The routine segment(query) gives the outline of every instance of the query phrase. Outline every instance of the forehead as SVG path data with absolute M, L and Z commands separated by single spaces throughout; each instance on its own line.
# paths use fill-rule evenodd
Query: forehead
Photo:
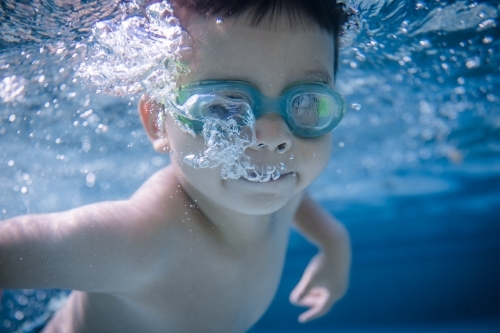
M 268 27 L 263 25 L 252 27 L 244 17 L 227 19 L 219 24 L 216 19 L 196 18 L 191 18 L 185 26 L 191 37 L 193 44 L 193 57 L 190 62 L 190 73 L 184 77 L 180 78 L 179 83 L 183 84 L 197 81 L 219 79 L 247 81 L 257 86 L 260 90 L 272 95 L 280 92 L 283 87 L 296 82 L 305 81 L 319 81 L 327 83 L 331 83 L 333 76 L 333 39 L 328 33 L 313 26 L 299 26 L 291 28 L 289 22 L 282 20 L 278 20 Z

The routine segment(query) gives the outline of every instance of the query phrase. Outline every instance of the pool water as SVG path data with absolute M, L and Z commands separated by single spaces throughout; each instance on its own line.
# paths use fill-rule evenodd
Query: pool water
M 288 294 L 298 281 L 315 249 L 296 233 L 292 233 L 282 282 L 272 307 L 250 332 L 500 332 L 500 118 L 500 1 L 451 1 L 355 0 L 354 4 L 360 14 L 344 41 L 336 88 L 345 95 L 350 107 L 342 123 L 334 130 L 335 150 L 326 170 L 311 187 L 310 193 L 347 226 L 352 237 L 353 259 L 350 290 L 328 315 L 307 325 L 299 325 L 296 319 L 301 310 L 289 304 Z M 153 151 L 136 114 L 137 96 L 115 97 L 98 94 L 74 78 L 74 71 L 84 56 L 85 40 L 96 21 L 141 12 L 138 6 L 110 1 L 84 1 L 77 5 L 61 0 L 33 2 L 29 5 L 5 0 L 0 7 L 0 215 L 0 221 L 20 214 L 59 211 L 92 202 L 126 198 L 156 170 L 168 164 L 168 158 Z M 31 331 L 58 305 L 65 292 L 56 290 L 5 291 L 0 308 L 0 332 Z M 87 12 L 83 18 L 75 13 Z

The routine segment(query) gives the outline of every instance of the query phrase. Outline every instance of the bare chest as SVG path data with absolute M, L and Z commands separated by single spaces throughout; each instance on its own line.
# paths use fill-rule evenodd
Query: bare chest
M 167 265 L 165 270 L 149 283 L 148 291 L 146 291 L 148 306 L 152 306 L 158 317 L 164 319 L 171 328 L 175 327 L 178 332 L 186 331 L 193 332 L 243 332 L 258 320 L 270 305 L 280 281 L 288 239 L 288 229 L 274 233 L 243 247 L 227 245 L 221 246 L 205 239 L 180 244 L 175 248 L 169 247 L 175 260 Z
M 210 238 L 199 237 L 192 231 L 193 240 L 184 236 L 162 253 L 161 248 L 141 265 L 141 269 L 129 273 L 138 284 L 131 287 L 131 291 L 122 295 L 117 295 L 74 293 L 64 308 L 47 328 L 45 332 L 95 332 L 99 331 L 120 332 L 205 332 L 245 332 L 262 316 L 272 301 L 279 283 L 284 262 L 288 238 L 288 228 L 283 228 L 244 246 L 231 246 L 231 242 L 223 243 L 215 242 Z

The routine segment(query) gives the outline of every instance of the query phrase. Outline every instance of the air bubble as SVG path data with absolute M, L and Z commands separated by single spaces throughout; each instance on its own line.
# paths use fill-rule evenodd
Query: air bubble
M 42 301 L 45 300 L 46 297 L 46 293 L 44 291 L 40 290 L 38 290 L 35 295 L 35 296 L 38 301 Z
M 491 19 L 488 19 L 482 22 L 478 25 L 478 29 L 479 31 L 488 29 L 496 27 L 496 23 L 495 20 Z
M 28 298 L 24 295 L 20 295 L 17 299 L 19 305 L 24 306 L 28 304 Z
M 460 86 L 455 88 L 453 89 L 455 90 L 453 90 L 455 94 L 460 95 L 465 94 L 466 91 L 464 87 Z
M 424 47 L 424 48 L 428 48 L 431 47 L 431 43 L 427 40 L 421 40 L 420 43 L 420 45 Z
M 474 58 L 467 59 L 466 63 L 466 67 L 469 69 L 476 68 L 480 66 L 480 62 L 479 58 L 476 57 Z
M 357 60 L 362 62 L 366 60 L 366 56 L 363 54 L 359 52 L 356 52 L 356 58 Z
M 164 103 L 175 86 L 176 78 L 180 75 L 189 72 L 187 65 L 183 62 L 184 56 L 191 53 L 191 41 L 189 35 L 181 27 L 178 20 L 172 15 L 173 11 L 169 3 L 165 1 L 148 6 L 145 11 L 146 17 L 133 16 L 117 23 L 113 20 L 97 22 L 88 41 L 89 47 L 88 56 L 76 72 L 76 76 L 96 86 L 100 92 L 117 96 L 140 93 L 145 91 L 157 102 Z
M 183 159 L 184 163 L 195 168 L 215 168 L 220 167 L 221 177 L 225 179 L 238 179 L 243 178 L 256 182 L 266 182 L 272 179 L 278 179 L 286 166 L 280 164 L 274 165 L 265 164 L 261 165 L 255 165 L 245 151 L 256 143 L 254 127 L 255 119 L 251 108 L 243 102 L 240 106 L 240 112 L 225 119 L 214 117 L 208 117 L 204 119 L 202 134 L 196 134 L 187 124 L 177 120 L 177 125 L 185 132 L 195 137 L 203 137 L 206 146 L 202 153 L 194 154 L 187 154 Z M 198 108 L 193 107 L 207 103 L 203 95 L 196 95 L 187 100 L 183 106 L 170 102 L 167 111 L 176 119 L 176 115 L 181 115 L 185 118 L 196 120 L 196 115 L 191 114 L 191 110 Z M 228 103 L 229 108 L 235 106 Z
M 358 111 L 360 111 L 362 106 L 360 104 L 356 103 L 352 103 L 350 106 L 353 110 Z
M 91 147 L 91 143 L 88 137 L 86 136 L 84 136 L 81 141 L 82 143 L 82 150 L 86 153 L 90 151 Z
M 86 176 L 86 185 L 89 187 L 93 187 L 95 184 L 96 178 L 95 174 L 91 173 L 88 173 Z
M 164 163 L 163 159 L 162 158 L 158 156 L 155 156 L 151 158 L 151 164 L 155 167 L 159 167 L 163 165 Z
M 482 41 L 484 44 L 488 44 L 492 42 L 493 40 L 493 38 L 489 36 L 485 36 Z
M 24 318 L 24 313 L 21 311 L 16 311 L 14 315 L 15 318 L 20 321 L 21 320 Z

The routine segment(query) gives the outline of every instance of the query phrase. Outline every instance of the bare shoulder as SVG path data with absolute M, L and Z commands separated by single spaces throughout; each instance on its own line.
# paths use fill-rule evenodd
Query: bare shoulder
M 147 220 L 142 222 L 155 224 L 159 223 L 164 225 L 175 220 L 173 214 L 180 205 L 184 205 L 189 200 L 174 175 L 173 168 L 170 166 L 160 170 L 151 176 L 132 196 L 129 201 L 129 205 L 137 211 L 141 212 L 141 216 Z
M 152 254 L 158 252 L 159 246 L 167 246 L 162 241 L 159 230 L 168 233 L 168 226 L 172 220 L 169 211 L 177 203 L 166 200 L 172 195 L 172 199 L 176 198 L 174 193 L 177 186 L 171 172 L 167 168 L 155 174 L 128 200 L 100 202 L 57 213 L 20 216 L 4 222 L 0 227 L 0 270 L 6 274 L 0 274 L 1 285 L 13 288 L 63 288 L 99 292 L 123 291 L 137 281 L 137 274 L 146 263 L 153 259 Z
M 180 211 L 179 207 L 188 205 L 189 199 L 182 188 L 178 183 L 173 171 L 173 168 L 169 166 L 158 171 L 145 181 L 141 187 L 127 200 L 99 204 L 99 216 L 95 219 L 101 219 L 106 228 L 112 229 L 113 234 L 117 234 L 125 239 L 125 241 L 135 245 L 140 249 L 148 250 L 148 243 L 150 246 L 149 250 L 155 251 L 150 249 L 158 245 L 155 243 L 161 243 L 161 246 L 166 246 L 161 240 L 160 236 L 172 231 L 171 226 L 178 221 L 178 216 Z
M 148 256 L 148 252 L 154 252 L 158 243 L 162 243 L 159 235 L 169 231 L 169 226 L 176 221 L 175 213 L 178 206 L 184 201 L 185 194 L 179 186 L 173 173 L 171 167 L 166 167 L 152 175 L 128 200 L 100 203 L 86 209 L 94 215 L 86 220 L 99 221 L 102 228 L 108 230 L 107 234 L 117 242 L 127 246 L 132 246 L 139 255 Z
M 131 200 L 136 202 L 156 204 L 160 201 L 164 201 L 169 198 L 172 194 L 171 192 L 177 189 L 178 183 L 174 174 L 172 166 L 169 166 L 160 170 L 155 173 L 145 181 L 141 187 L 135 192 L 131 198 Z M 147 200 L 147 202 L 142 202 L 143 200 Z

